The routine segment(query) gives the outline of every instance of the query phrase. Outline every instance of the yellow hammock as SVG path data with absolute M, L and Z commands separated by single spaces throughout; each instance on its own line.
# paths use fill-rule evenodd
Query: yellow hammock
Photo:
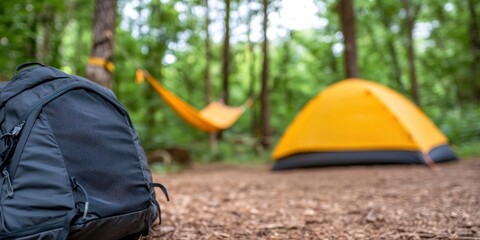
M 241 107 L 231 107 L 224 104 L 222 102 L 216 101 L 210 103 L 206 107 L 199 111 L 168 90 L 147 72 L 141 69 L 137 69 L 136 74 L 136 83 L 140 84 L 146 79 L 170 107 L 184 120 L 191 125 L 205 132 L 217 132 L 231 127 L 239 118 L 242 115 L 246 108 L 251 106 L 254 100 L 248 99 Z

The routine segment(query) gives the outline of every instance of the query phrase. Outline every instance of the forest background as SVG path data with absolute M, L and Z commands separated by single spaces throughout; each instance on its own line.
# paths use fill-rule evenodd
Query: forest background
M 112 2 L 116 5 L 112 63 L 116 64 L 111 87 L 121 102 L 129 111 L 146 150 L 176 147 L 188 150 L 194 160 L 207 162 L 221 160 L 240 162 L 267 161 L 272 147 L 301 108 L 313 97 L 328 86 L 349 76 L 349 70 L 355 64 L 355 76 L 385 84 L 416 102 L 447 136 L 460 157 L 480 155 L 480 3 L 474 0 L 425 1 L 421 0 L 390 1 L 386 0 L 364 1 L 307 0 L 297 1 L 213 0 L 207 1 L 141 0 L 137 1 L 113 0 L 81 1 L 77 0 L 0 1 L 0 80 L 7 81 L 13 76 L 15 67 L 23 62 L 38 61 L 77 75 L 85 76 L 93 41 L 93 23 L 96 2 Z M 170 90 L 199 109 L 212 100 L 222 99 L 230 105 L 241 105 L 249 96 L 257 96 L 254 104 L 231 129 L 223 131 L 213 151 L 210 136 L 186 124 L 170 109 L 148 84 L 135 85 L 135 70 L 139 67 L 146 69 Z M 347 33 L 353 27 L 356 59 L 354 63 L 345 60 L 348 43 L 352 35 Z M 345 13 L 355 17 L 345 22 Z M 345 9 L 339 2 L 350 5 Z M 266 21 L 267 32 L 263 26 Z

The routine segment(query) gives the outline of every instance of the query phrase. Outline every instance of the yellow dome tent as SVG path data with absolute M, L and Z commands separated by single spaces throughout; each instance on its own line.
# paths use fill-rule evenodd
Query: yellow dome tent
M 273 170 L 337 165 L 407 163 L 428 164 L 456 159 L 455 155 L 448 146 L 448 140 L 427 116 L 409 100 L 393 90 L 380 84 L 360 79 L 347 79 L 330 86 L 307 103 L 284 133 L 274 151 L 272 157 L 275 162 Z

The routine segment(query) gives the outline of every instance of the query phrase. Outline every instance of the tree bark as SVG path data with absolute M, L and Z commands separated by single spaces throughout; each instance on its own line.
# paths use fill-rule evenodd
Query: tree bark
M 51 34 L 54 29 L 54 25 L 56 22 L 54 21 L 55 17 L 55 13 L 54 8 L 50 5 L 46 5 L 39 17 L 41 25 L 42 26 L 44 31 L 43 36 L 43 38 L 41 46 L 42 46 L 39 52 L 39 57 L 38 58 L 43 62 L 45 62 L 49 64 L 47 65 L 51 65 L 48 60 L 48 55 L 52 56 L 56 53 L 51 52 Z
M 378 4 L 381 10 L 382 16 L 382 22 L 384 26 L 388 33 L 388 35 L 386 38 L 387 43 L 387 47 L 392 63 L 392 70 L 391 74 L 393 79 L 394 79 L 398 89 L 401 89 L 402 91 L 406 91 L 406 88 L 401 80 L 402 75 L 401 70 L 400 63 L 399 63 L 397 50 L 394 43 L 394 38 L 391 33 L 391 27 L 392 21 L 391 16 L 389 16 L 385 10 L 385 5 L 384 7 L 383 1 L 378 1 Z
M 108 61 L 112 61 L 113 57 L 113 53 L 115 29 L 116 8 L 117 0 L 96 0 L 95 5 L 95 9 L 93 25 L 93 44 L 90 57 L 95 57 L 107 60 Z M 108 71 L 104 66 L 88 65 L 86 73 L 87 78 L 100 84 L 108 88 L 112 88 L 112 81 L 113 73 Z
M 470 39 L 471 43 L 472 63 L 472 82 L 471 82 L 473 94 L 474 99 L 476 103 L 480 103 L 480 74 L 479 70 L 480 54 L 480 41 L 479 34 L 478 17 L 476 13 L 476 8 L 474 0 L 468 0 L 468 5 L 470 17 Z
M 282 69 L 285 69 L 283 73 L 280 78 L 283 89 L 282 89 L 285 93 L 285 98 L 286 102 L 293 102 L 293 96 L 292 92 L 290 88 L 289 79 L 289 71 L 291 56 L 291 49 L 290 45 L 293 40 L 293 36 L 294 32 L 292 30 L 288 30 L 288 34 L 286 35 L 290 36 L 290 40 L 284 41 L 282 48 L 283 48 L 284 53 L 281 60 L 281 65 L 280 65 Z
M 340 0 L 339 5 L 340 21 L 344 39 L 345 51 L 345 69 L 347 78 L 352 78 L 359 77 L 359 71 L 357 63 L 356 37 L 355 18 L 353 4 L 353 0 Z
M 251 0 L 247 0 L 248 11 L 247 20 L 247 49 L 246 53 L 247 53 L 246 57 L 248 62 L 248 66 L 249 86 L 249 96 L 253 96 L 255 89 L 255 57 L 253 45 L 251 38 L 251 31 L 252 11 L 250 10 L 250 6 Z
M 30 33 L 27 37 L 27 42 L 26 55 L 30 60 L 31 61 L 37 61 L 37 41 L 38 27 L 37 23 L 38 15 L 36 12 L 33 12 L 31 22 L 29 23 Z
M 48 65 L 59 68 L 61 66 L 60 61 L 61 54 L 60 49 L 62 43 L 62 39 L 66 28 L 57 29 L 55 26 L 59 24 L 62 26 L 66 26 L 69 20 L 67 16 L 60 13 L 58 7 L 47 3 L 45 7 L 39 15 L 40 25 L 43 29 L 43 38 L 41 44 L 42 48 L 38 49 L 37 58 Z
M 227 105 L 229 101 L 229 86 L 230 64 L 230 10 L 230 6 L 231 0 L 225 0 L 225 4 L 226 8 L 225 10 L 224 29 L 225 27 L 224 42 L 222 56 L 222 82 L 221 101 Z M 223 133 L 224 132 L 220 131 L 216 133 L 216 141 L 223 139 Z
M 270 113 L 268 85 L 269 74 L 268 43 L 267 31 L 268 23 L 268 0 L 263 0 L 263 15 L 264 19 L 263 24 L 263 35 L 264 39 L 263 44 L 263 62 L 262 75 L 261 104 L 261 128 L 262 136 L 261 145 L 265 148 L 269 148 L 271 145 L 271 138 L 270 117 Z
M 410 84 L 411 97 L 418 106 L 421 106 L 419 89 L 416 71 L 415 60 L 415 55 L 413 35 L 413 30 L 415 22 L 414 16 L 411 8 L 409 0 L 402 0 L 404 8 L 406 12 L 406 19 L 407 41 L 407 48 L 408 60 Z
M 390 37 L 388 37 L 387 47 L 390 55 L 393 67 L 392 72 L 392 76 L 396 83 L 397 87 L 403 91 L 406 91 L 406 88 L 401 80 L 402 77 L 400 63 L 399 63 L 397 51 L 393 42 L 393 39 Z
M 210 73 L 211 67 L 211 55 L 212 57 L 209 29 L 210 24 L 209 11 L 210 11 L 208 3 L 209 0 L 205 0 L 205 7 L 206 11 L 205 18 L 205 32 L 206 30 L 205 48 L 206 55 L 205 56 L 206 60 L 205 73 L 205 101 L 208 105 L 211 101 L 212 93 L 211 72 Z M 216 151 L 217 147 L 217 137 L 215 133 L 210 133 L 209 136 L 209 146 L 211 151 Z
M 224 39 L 223 54 L 222 77 L 222 94 L 221 94 L 223 102 L 228 105 L 229 91 L 229 85 L 230 63 L 230 10 L 230 0 L 226 0 L 225 2 L 226 6 L 225 25 L 225 34 Z
M 254 97 L 255 93 L 255 84 L 256 80 L 255 73 L 255 59 L 254 46 L 251 39 L 251 33 L 252 29 L 251 27 L 252 17 L 253 13 L 250 7 L 251 0 L 247 0 L 248 11 L 247 22 L 247 52 L 249 79 L 249 93 L 248 93 L 250 97 Z M 250 129 L 252 136 L 257 137 L 259 136 L 258 132 L 259 127 L 257 114 L 257 110 L 255 102 L 254 103 L 250 110 L 251 117 L 250 122 Z
M 205 100 L 206 104 L 210 103 L 212 94 L 211 73 L 210 71 L 211 67 L 211 47 L 209 29 L 210 23 L 209 12 L 209 8 L 208 1 L 210 0 L 205 0 L 205 6 L 206 10 L 205 19 L 205 29 L 206 33 L 205 44 L 205 51 L 206 55 L 205 56 L 206 60 L 205 73 Z

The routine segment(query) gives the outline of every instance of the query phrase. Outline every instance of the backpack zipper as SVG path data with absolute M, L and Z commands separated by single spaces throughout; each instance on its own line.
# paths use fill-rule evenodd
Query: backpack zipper
M 23 148 L 26 141 L 25 137 L 21 137 L 24 135 L 28 135 L 34 123 L 34 119 L 30 118 L 36 118 L 38 115 L 40 113 L 39 108 L 43 106 L 54 99 L 67 92 L 76 89 L 83 89 L 90 90 L 97 94 L 103 98 L 110 103 L 122 113 L 127 116 L 128 116 L 127 112 L 122 106 L 109 96 L 99 91 L 95 87 L 83 82 L 75 82 L 58 89 L 45 98 L 40 101 L 36 103 L 21 117 L 22 121 L 18 124 L 16 126 L 22 125 L 21 126 L 20 130 L 25 127 L 29 131 L 19 136 L 18 143 L 19 147 Z M 9 178 L 10 184 L 15 177 L 16 171 L 20 158 L 20 154 L 15 154 L 15 152 L 11 158 L 9 170 Z M 34 112 L 37 116 L 31 116 Z M 12 190 L 12 197 L 13 195 L 13 187 Z M 21 133 L 19 130 L 17 134 Z M 15 126 L 12 133 L 16 128 Z
M 126 114 L 126 110 L 117 103 L 104 94 L 94 89 L 93 87 L 81 82 L 75 82 L 58 89 L 48 97 L 37 103 L 31 107 L 29 111 L 24 114 L 21 119 L 25 119 L 25 122 L 29 115 L 31 114 L 38 108 L 36 107 L 42 106 L 46 103 L 63 94 L 69 91 L 77 88 L 82 89 L 86 89 L 95 91 L 95 93 L 100 95 L 100 96 L 104 98 L 111 103 L 119 110 L 123 113 Z
M 65 86 L 57 90 L 49 96 L 47 98 L 43 99 L 32 106 L 29 111 L 24 114 L 20 119 L 26 119 L 23 121 L 27 121 L 26 120 L 29 116 L 31 114 L 40 106 L 42 106 L 46 103 L 63 94 L 67 92 L 72 89 L 82 86 L 83 84 L 77 82 Z
M 91 86 L 90 84 L 78 81 L 67 85 L 56 90 L 45 98 L 33 104 L 30 108 L 22 117 L 22 121 L 13 128 L 9 135 L 14 133 L 18 137 L 17 142 L 17 146 L 23 149 L 36 119 L 40 113 L 43 106 L 57 97 L 71 90 L 78 89 L 83 89 L 90 90 L 103 98 L 114 106 L 120 112 L 128 117 L 128 113 L 126 111 L 115 99 L 115 98 L 103 92 L 98 90 L 95 86 Z M 13 148 L 13 156 L 11 156 L 8 168 L 0 169 L 5 178 L 6 190 L 6 197 L 13 197 L 14 191 L 12 180 L 14 180 L 16 172 L 21 156 L 20 151 L 16 151 Z M 0 233 L 0 239 L 23 236 L 43 230 L 52 229 L 60 227 L 66 227 L 62 224 L 66 221 L 62 219 L 62 221 L 58 222 L 56 221 L 46 225 L 39 226 L 8 233 Z M 89 198 L 87 193 L 83 187 L 75 180 L 76 185 L 85 196 L 86 199 L 84 208 L 83 219 L 85 220 L 87 216 L 89 208 Z M 73 210 L 72 210 L 72 216 L 78 212 Z M 0 187 L 0 198 L 2 192 Z M 20 133 L 24 130 L 22 134 Z
M 47 97 L 36 103 L 19 119 L 24 119 L 14 127 L 11 132 L 4 135 L 7 137 L 11 137 L 18 138 L 16 140 L 15 146 L 8 150 L 14 155 L 8 156 L 5 153 L 5 159 L 3 159 L 1 171 L 6 180 L 5 184 L 7 184 L 6 188 L 6 197 L 12 198 L 14 194 L 14 190 L 12 182 L 15 175 L 20 156 L 20 154 L 15 154 L 15 148 L 19 146 L 16 144 L 21 142 L 24 138 L 20 134 L 25 126 L 28 125 L 33 125 L 34 121 L 32 120 L 31 124 L 28 124 L 27 122 L 31 116 L 29 116 L 37 110 L 39 106 L 42 106 L 48 102 L 72 89 L 78 88 L 84 84 L 76 82 L 65 86 L 59 89 Z M 6 168 L 9 163 L 10 165 L 9 169 Z M 31 131 L 31 127 L 31 126 L 29 126 L 30 129 L 27 131 Z M 29 135 L 29 132 L 24 134 L 25 135 Z

